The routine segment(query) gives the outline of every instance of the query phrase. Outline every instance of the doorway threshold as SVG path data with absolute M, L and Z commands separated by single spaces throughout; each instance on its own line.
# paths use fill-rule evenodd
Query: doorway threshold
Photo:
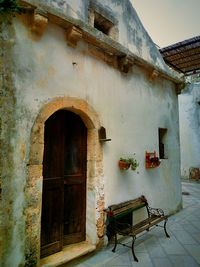
M 56 267 L 66 263 L 72 260 L 91 252 L 95 250 L 96 248 L 96 246 L 87 241 L 83 241 L 85 242 L 82 242 L 70 245 L 65 246 L 62 251 L 58 252 L 54 254 L 41 259 L 40 262 L 40 266 L 43 267 Z

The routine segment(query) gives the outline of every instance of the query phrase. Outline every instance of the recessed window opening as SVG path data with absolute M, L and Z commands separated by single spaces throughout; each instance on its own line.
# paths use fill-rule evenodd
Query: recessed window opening
M 98 30 L 102 32 L 107 35 L 111 34 L 110 33 L 110 31 L 114 26 L 114 24 L 107 19 L 101 15 L 95 12 L 94 13 L 94 27 Z
M 165 128 L 160 128 L 158 129 L 159 143 L 159 158 L 162 159 L 167 159 L 167 153 L 166 149 L 167 149 L 166 141 L 167 137 L 166 139 L 167 135 L 167 129 Z

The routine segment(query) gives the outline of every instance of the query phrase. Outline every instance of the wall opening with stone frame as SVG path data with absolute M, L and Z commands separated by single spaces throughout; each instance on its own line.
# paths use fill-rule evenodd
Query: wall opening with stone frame
M 113 40 L 118 41 L 119 34 L 118 25 L 118 20 L 114 17 L 112 13 L 104 7 L 102 7 L 99 3 L 93 2 L 91 2 L 90 5 L 89 10 L 88 21 L 91 26 L 112 38 Z
M 103 161 L 102 148 L 98 136 L 98 130 L 100 127 L 100 122 L 97 114 L 91 106 L 85 101 L 77 98 L 61 97 L 62 98 L 57 98 L 46 104 L 39 113 L 32 128 L 31 134 L 29 162 L 27 168 L 27 182 L 25 187 L 26 203 L 25 211 L 26 225 L 25 233 L 26 232 L 25 256 L 26 266 L 33 266 L 28 264 L 35 262 L 36 265 L 39 265 L 40 259 L 40 242 L 41 220 L 42 194 L 42 186 L 43 180 L 42 173 L 43 167 L 42 163 L 43 159 L 44 141 L 44 126 L 45 122 L 52 114 L 61 109 L 65 109 L 75 113 L 80 116 L 88 129 L 87 142 L 87 181 L 86 218 L 86 240 L 95 245 L 99 243 L 104 234 L 104 214 L 103 210 L 104 206 L 104 193 L 103 170 Z
M 114 26 L 114 24 L 101 15 L 95 12 L 94 13 L 94 28 L 95 28 L 107 35 L 109 35 L 112 30 L 112 29 Z

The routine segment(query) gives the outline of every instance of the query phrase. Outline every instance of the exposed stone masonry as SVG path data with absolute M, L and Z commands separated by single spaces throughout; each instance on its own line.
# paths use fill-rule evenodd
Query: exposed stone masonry
M 14 44 L 14 35 L 15 35 L 12 23 L 12 17 L 9 15 L 1 15 L 0 18 L 0 74 L 1 72 L 0 81 L 0 176 L 0 192 L 1 196 L 0 205 L 0 266 L 2 266 L 1 259 L 7 267 L 8 265 L 4 261 L 5 253 L 7 253 L 11 247 L 12 237 L 13 223 L 14 225 L 13 216 L 13 197 L 14 193 L 13 182 L 12 180 L 14 176 L 14 161 L 13 156 L 14 144 L 12 144 L 12 139 L 16 135 L 15 126 L 15 108 L 16 102 L 15 95 L 15 91 L 12 74 L 14 70 L 14 63 L 12 60 L 12 51 Z

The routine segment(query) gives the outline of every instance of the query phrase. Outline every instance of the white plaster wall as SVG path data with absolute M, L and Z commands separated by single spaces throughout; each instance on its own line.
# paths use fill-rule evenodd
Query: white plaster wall
M 39 6 L 42 4 L 52 7 L 56 8 L 58 11 L 64 14 L 76 19 L 80 19 L 84 21 L 86 21 L 88 12 L 88 6 L 89 0 L 30 0 L 27 1 L 31 3 L 37 5 L 35 6 Z
M 180 134 L 181 152 L 181 176 L 184 178 L 189 178 L 189 171 L 190 167 L 196 167 L 200 168 L 200 160 L 199 156 L 200 146 L 200 134 L 199 136 L 200 128 L 200 105 L 197 103 L 200 102 L 200 93 L 199 91 L 200 87 L 200 83 L 193 83 L 188 85 L 185 90 L 179 97 Z
M 134 7 L 129 0 L 123 0 L 125 1 L 117 0 L 95 0 L 109 10 L 118 21 L 119 37 L 118 41 L 132 52 L 143 59 L 156 65 L 165 70 L 169 70 L 168 66 L 164 63 L 163 59 L 155 45 L 143 26 L 142 22 L 140 20 Z
M 104 166 L 106 206 L 115 203 L 145 194 L 153 206 L 157 205 L 173 213 L 178 207 L 181 201 L 180 178 L 178 115 L 178 103 L 173 84 L 159 78 L 153 82 L 148 81 L 148 74 L 143 73 L 141 69 L 134 67 L 132 73 L 125 75 L 104 63 L 86 55 L 87 46 L 80 42 L 76 49 L 68 47 L 66 43 L 64 31 L 59 27 L 49 24 L 41 40 L 37 41 L 32 40 L 28 29 L 18 22 L 16 26 L 16 50 L 15 58 L 18 65 L 18 72 L 15 77 L 15 81 L 17 88 L 17 98 L 19 108 L 17 112 L 20 125 L 26 126 L 26 131 L 22 131 L 22 137 L 29 147 L 29 134 L 34 121 L 39 111 L 45 103 L 58 96 L 65 96 L 76 97 L 86 100 L 96 111 L 100 117 L 101 122 L 107 131 L 107 136 L 113 140 L 104 144 Z M 158 127 L 168 128 L 168 159 L 163 160 L 158 169 L 145 170 L 145 151 L 158 151 Z M 117 162 L 121 156 L 131 155 L 136 152 L 136 157 L 140 164 L 139 173 L 131 171 L 122 172 L 118 169 Z
M 13 209 L 12 243 L 7 252 L 6 266 L 19 266 L 24 261 L 25 241 L 25 217 L 24 210 L 27 205 L 24 192 L 27 176 L 27 165 L 29 161 L 30 139 L 30 134 L 36 118 L 43 106 L 57 97 L 75 97 L 87 101 L 99 116 L 102 126 L 106 127 L 107 135 L 113 141 L 103 144 L 103 175 L 101 183 L 96 190 L 101 190 L 101 194 L 105 193 L 105 206 L 138 197 L 143 194 L 147 197 L 151 206 L 161 207 L 168 213 L 172 213 L 181 208 L 180 162 L 178 117 L 178 102 L 174 84 L 159 77 L 154 81 L 149 81 L 149 73 L 134 65 L 129 75 L 124 74 L 103 62 L 88 55 L 88 45 L 80 41 L 75 49 L 67 46 L 65 30 L 49 22 L 41 38 L 37 38 L 31 34 L 31 28 L 14 18 L 15 36 L 9 41 L 15 44 L 13 54 L 14 59 L 13 74 L 16 102 L 16 111 L 15 116 L 17 134 L 11 141 L 15 150 L 13 156 L 14 160 L 13 173 Z M 132 52 L 149 62 L 163 69 L 167 69 L 158 51 L 143 27 L 129 1 L 113 0 L 97 1 L 105 7 L 118 19 L 119 31 L 119 42 Z M 33 3 L 52 5 L 67 15 L 86 22 L 89 0 L 67 0 L 47 1 L 29 0 Z M 158 128 L 167 128 L 167 151 L 168 159 L 163 160 L 159 168 L 145 170 L 145 151 L 158 151 Z M 125 156 L 131 156 L 134 154 L 140 165 L 136 172 L 130 170 L 123 172 L 118 169 L 118 158 Z M 96 241 L 95 226 L 87 232 L 93 236 L 92 243 Z M 88 198 L 96 200 L 94 195 L 88 194 Z M 87 221 L 87 229 L 91 223 Z
M 44 4 L 55 8 L 65 15 L 84 21 L 86 24 L 88 21 L 88 13 L 90 1 L 94 3 L 113 17 L 118 21 L 117 26 L 119 31 L 119 35 L 118 42 L 128 49 L 133 53 L 147 61 L 154 64 L 160 68 L 166 71 L 171 72 L 168 66 L 165 64 L 163 59 L 155 45 L 150 37 L 144 28 L 134 8 L 129 0 L 77 0 L 27 0 L 36 5 Z
M 75 49 L 67 46 L 64 30 L 50 23 L 40 40 L 33 38 L 29 28 L 15 19 L 16 41 L 15 39 L 14 59 L 16 71 L 13 75 L 16 90 L 15 94 L 17 103 L 16 116 L 18 135 L 16 140 L 12 140 L 15 145 L 15 176 L 12 181 L 16 185 L 14 198 L 15 204 L 15 225 L 13 229 L 13 245 L 17 243 L 17 247 L 10 248 L 9 260 L 16 259 L 16 267 L 23 257 L 24 241 L 20 237 L 23 211 L 25 203 L 23 191 L 26 180 L 26 165 L 29 159 L 30 139 L 31 129 L 39 112 L 44 105 L 58 96 L 75 97 L 85 100 L 92 106 L 99 116 L 101 123 L 107 130 L 107 136 L 113 141 L 103 144 L 103 167 L 104 175 L 102 183 L 105 182 L 105 206 L 122 201 L 134 198 L 144 194 L 151 205 L 163 208 L 167 213 L 172 213 L 179 209 L 181 204 L 180 165 L 178 119 L 178 102 L 173 83 L 158 78 L 151 83 L 148 78 L 149 74 L 135 66 L 130 73 L 126 75 L 98 60 L 87 55 L 88 46 L 81 42 Z M 158 151 L 158 127 L 168 129 L 167 145 L 168 159 L 163 160 L 159 168 L 147 170 L 145 168 L 145 151 Z M 137 173 L 130 170 L 124 172 L 120 171 L 118 167 L 118 159 L 123 156 L 131 156 L 134 152 L 140 164 Z

